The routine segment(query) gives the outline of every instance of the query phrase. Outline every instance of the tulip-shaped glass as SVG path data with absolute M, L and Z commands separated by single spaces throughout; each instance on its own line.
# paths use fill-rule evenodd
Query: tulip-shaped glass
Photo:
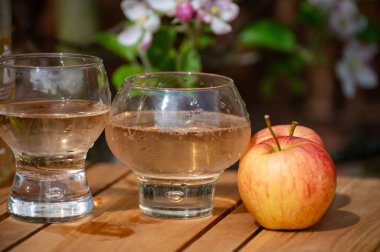
M 106 127 L 106 137 L 108 145 L 116 157 L 133 170 L 137 177 L 139 188 L 139 205 L 142 213 L 153 216 L 172 218 L 190 218 L 210 215 L 212 211 L 215 182 L 222 172 L 236 162 L 245 151 L 250 138 L 250 121 L 243 102 L 231 78 L 211 74 L 197 73 L 168 72 L 170 73 L 151 73 L 133 76 L 126 79 L 124 86 L 118 92 L 111 106 L 110 120 Z
M 87 183 L 84 167 L 87 151 L 92 146 L 103 130 L 108 119 L 111 98 L 106 73 L 101 59 L 93 56 L 70 54 L 24 54 L 11 56 L 0 59 L 0 90 L 8 93 L 5 99 L 0 101 L 0 136 L 11 148 L 15 156 L 17 169 L 8 202 L 8 209 L 11 214 L 28 221 L 49 222 L 58 222 L 70 220 L 90 212 L 93 208 L 92 196 Z

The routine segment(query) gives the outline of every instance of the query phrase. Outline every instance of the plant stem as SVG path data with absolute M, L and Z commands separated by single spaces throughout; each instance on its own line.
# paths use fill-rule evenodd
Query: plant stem
M 152 71 L 152 67 L 148 57 L 145 51 L 140 51 L 139 49 L 138 53 L 139 51 L 139 56 L 141 60 L 145 72 L 150 72 Z
M 293 136 L 296 126 L 297 128 L 298 122 L 294 121 L 292 121 L 292 122 L 292 123 L 290 127 L 289 136 Z
M 277 138 L 273 130 L 272 129 L 270 120 L 270 116 L 269 115 L 265 115 L 264 117 L 267 127 L 272 135 L 275 141 L 279 151 L 281 151 L 282 150 Z
M 196 32 L 192 30 L 189 24 L 185 24 L 185 34 L 189 43 L 192 48 L 195 48 L 194 34 Z

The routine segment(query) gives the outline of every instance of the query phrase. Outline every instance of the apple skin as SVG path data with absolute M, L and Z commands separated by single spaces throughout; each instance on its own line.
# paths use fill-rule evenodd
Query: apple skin
M 336 172 L 334 164 L 328 153 L 322 146 L 311 141 L 303 138 L 284 136 L 286 137 L 277 137 L 282 150 L 278 151 L 276 144 L 273 138 L 260 143 L 252 147 L 240 161 L 238 173 L 238 186 L 241 197 L 247 209 L 254 217 L 259 224 L 268 229 L 279 230 L 290 230 L 305 229 L 317 223 L 326 211 L 331 203 L 335 194 L 336 184 Z
M 312 141 L 324 147 L 325 147 L 324 141 L 322 139 L 315 131 L 309 128 L 304 126 L 298 125 L 295 129 L 293 136 L 296 137 L 304 138 Z M 268 128 L 264 128 L 253 135 L 250 141 L 248 148 L 248 150 L 253 146 L 268 139 L 274 138 L 273 137 Z M 272 126 L 272 129 L 277 137 L 282 136 L 289 136 L 289 132 L 291 125 L 275 125 L 277 126 Z

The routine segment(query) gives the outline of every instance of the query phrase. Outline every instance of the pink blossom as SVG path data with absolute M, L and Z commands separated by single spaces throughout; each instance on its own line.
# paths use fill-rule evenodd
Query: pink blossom
M 194 15 L 194 10 L 193 6 L 190 2 L 186 1 L 178 4 L 176 8 L 176 15 L 182 22 L 186 22 L 190 21 L 193 17 Z

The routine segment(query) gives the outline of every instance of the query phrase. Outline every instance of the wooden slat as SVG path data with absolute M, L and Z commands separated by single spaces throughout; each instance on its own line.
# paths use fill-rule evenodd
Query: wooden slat
M 10 189 L 10 185 L 6 185 L 8 186 L 1 187 L 0 190 L 0 204 L 1 204 L 7 201 L 7 200 L 9 193 Z
M 0 205 L 0 222 L 8 216 L 7 211 L 7 204 L 5 203 L 1 204 Z
M 295 232 L 289 232 L 271 231 L 265 230 L 261 232 L 242 249 L 242 251 L 373 251 L 380 249 L 380 179 L 370 179 L 343 177 L 338 177 L 338 183 L 337 192 L 332 205 L 326 214 L 317 225 L 307 230 Z
M 49 225 L 34 223 L 28 223 L 20 221 L 12 217 L 4 218 L 0 223 L 0 251 L 7 248 L 13 244 L 29 236 L 44 227 Z M 95 195 L 100 192 L 104 189 L 109 187 L 114 181 L 130 172 L 129 170 L 124 167 L 120 165 L 114 164 L 97 164 L 87 171 L 87 175 L 88 181 L 92 191 L 93 195 Z M 3 212 L 5 209 L 5 204 L 2 204 L 1 209 Z
M 243 242 L 259 229 L 259 226 L 257 226 L 253 218 L 247 211 L 243 204 L 240 206 L 218 223 L 210 230 L 189 246 L 185 251 L 191 252 L 202 251 L 212 252 L 213 251 L 217 252 L 222 251 L 233 251 L 239 247 Z
M 236 172 L 225 172 L 218 181 L 215 199 L 215 208 L 212 217 L 188 220 L 174 220 L 153 218 L 142 215 L 138 208 L 138 204 L 137 189 L 134 176 L 130 175 L 125 179 L 117 183 L 100 194 L 94 199 L 99 205 L 93 213 L 93 218 L 90 222 L 51 225 L 32 237 L 15 247 L 15 251 L 24 251 L 32 247 L 37 251 L 54 251 L 58 250 L 77 251 L 174 251 L 190 241 L 199 234 L 220 220 L 223 216 L 234 208 L 240 199 L 236 185 Z

